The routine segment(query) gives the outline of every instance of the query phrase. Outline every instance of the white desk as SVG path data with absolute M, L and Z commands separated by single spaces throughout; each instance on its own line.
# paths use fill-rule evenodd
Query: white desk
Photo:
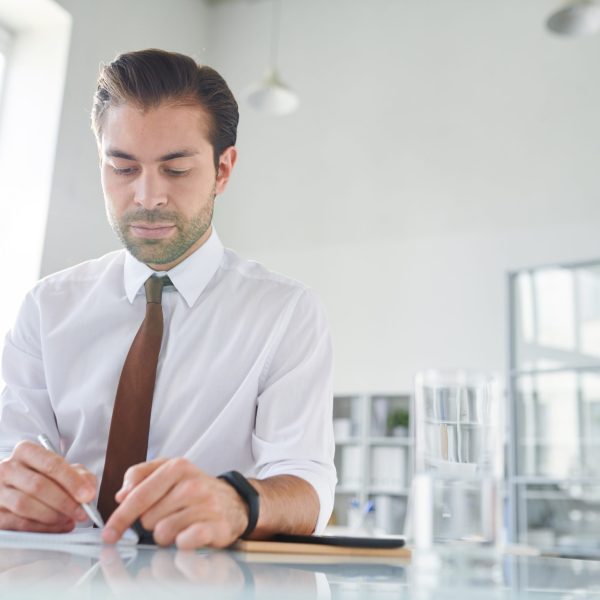
M 524 556 L 495 556 L 480 552 L 469 555 L 449 549 L 442 555 L 414 556 L 412 560 L 290 555 L 245 554 L 228 551 L 179 552 L 174 549 L 142 548 L 130 550 L 123 556 L 113 547 L 92 550 L 92 556 L 57 550 L 37 550 L 2 547 L 0 551 L 0 599 L 5 600 L 137 599 L 150 600 L 165 598 L 177 600 L 196 599 L 271 599 L 283 600 L 323 598 L 350 600 L 367 600 L 374 598 L 403 599 L 407 598 L 467 600 L 471 598 L 497 599 L 546 598 L 561 599 L 600 598 L 600 561 L 592 561 Z

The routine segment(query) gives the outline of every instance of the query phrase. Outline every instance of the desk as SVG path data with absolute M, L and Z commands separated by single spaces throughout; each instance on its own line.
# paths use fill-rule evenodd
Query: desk
M 120 553 L 114 546 L 70 551 L 24 549 L 0 547 L 0 598 L 8 600 L 101 600 L 105 599 L 148 600 L 167 598 L 176 600 L 199 599 L 267 599 L 288 600 L 313 598 L 350 600 L 389 599 L 436 599 L 468 600 L 472 598 L 498 599 L 545 598 L 559 599 L 600 598 L 600 562 L 532 556 L 497 555 L 485 552 L 464 553 L 449 548 L 440 553 L 415 554 L 411 560 L 293 555 L 254 554 L 226 551 L 181 552 L 176 550 L 145 547 L 125 549 Z

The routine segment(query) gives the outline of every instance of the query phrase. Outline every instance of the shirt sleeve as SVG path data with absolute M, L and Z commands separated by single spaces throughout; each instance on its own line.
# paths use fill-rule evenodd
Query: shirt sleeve
M 31 292 L 24 300 L 13 328 L 6 336 L 2 358 L 2 375 L 5 385 L 0 395 L 0 459 L 8 457 L 17 443 L 23 440 L 36 440 L 39 433 L 46 433 L 56 448 L 60 446 L 56 422 L 46 385 L 40 339 L 40 320 L 38 306 Z
M 259 479 L 282 474 L 299 476 L 313 486 L 319 498 L 320 510 L 315 533 L 322 533 L 332 512 L 336 479 L 332 417 L 333 396 L 332 389 L 332 373 L 333 365 L 331 337 L 324 309 L 311 290 L 303 290 L 292 308 L 265 369 L 257 403 L 256 425 L 253 434 L 252 445 Z

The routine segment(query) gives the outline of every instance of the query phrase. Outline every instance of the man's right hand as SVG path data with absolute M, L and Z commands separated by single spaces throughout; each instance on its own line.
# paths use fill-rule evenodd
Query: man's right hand
M 23 441 L 18 444 L 9 458 L 0 461 L 0 529 L 42 532 L 66 532 L 72 530 L 76 521 L 84 521 L 88 518 L 80 503 L 92 501 L 96 495 L 96 477 L 80 465 L 71 465 L 63 458 L 30 441 Z

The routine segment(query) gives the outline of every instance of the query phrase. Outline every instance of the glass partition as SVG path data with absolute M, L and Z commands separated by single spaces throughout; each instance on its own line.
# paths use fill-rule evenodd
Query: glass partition
M 509 386 L 511 410 L 509 478 L 510 482 L 511 536 L 514 541 L 546 547 L 583 546 L 600 546 L 600 462 L 597 457 L 600 449 L 600 260 L 596 262 L 526 269 L 509 275 L 510 323 L 510 361 Z

